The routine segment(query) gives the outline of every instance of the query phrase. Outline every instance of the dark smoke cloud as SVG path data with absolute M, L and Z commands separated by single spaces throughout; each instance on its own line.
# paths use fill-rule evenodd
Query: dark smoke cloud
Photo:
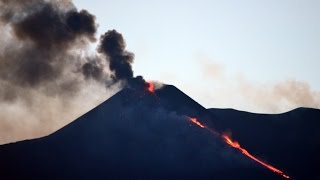
M 96 41 L 97 24 L 95 16 L 84 10 L 78 10 L 70 0 L 0 0 L 0 102 L 1 111 L 0 115 L 0 131 L 7 134 L 0 134 L 0 138 L 12 133 L 9 137 L 15 137 L 15 132 L 18 132 L 17 120 L 24 125 L 24 129 L 28 129 L 28 135 L 20 135 L 16 137 L 29 137 L 32 128 L 39 128 L 43 121 L 50 126 L 50 122 L 56 122 L 56 116 L 64 123 L 51 124 L 52 127 L 59 127 L 75 118 L 91 108 L 79 108 L 78 103 L 86 102 L 92 108 L 124 86 L 139 88 L 145 88 L 147 82 L 140 76 L 134 78 L 132 66 L 134 54 L 126 50 L 126 44 L 122 35 L 114 30 L 109 31 L 101 36 L 97 52 L 90 52 L 90 45 Z M 36 135 L 45 134 L 55 128 L 48 128 Z M 9 141 L 0 139 L 0 143 Z M 15 116 L 11 115 L 14 109 Z M 66 113 L 62 113 L 62 108 Z
M 100 43 L 97 51 L 105 56 L 109 64 L 109 69 L 114 73 L 110 76 L 113 82 L 122 82 L 128 87 L 136 89 L 144 89 L 148 87 L 148 83 L 147 83 L 142 76 L 138 76 L 134 77 L 133 74 L 132 64 L 134 60 L 134 54 L 126 50 L 126 43 L 121 33 L 120 33 L 115 30 L 110 30 L 104 34 L 100 38 Z
M 45 82 L 49 82 L 61 77 L 66 69 L 71 66 L 69 60 L 73 58 L 74 54 L 68 52 L 73 48 L 80 45 L 84 46 L 89 42 L 95 41 L 96 26 L 95 17 L 85 10 L 78 11 L 73 7 L 66 11 L 60 8 L 58 4 L 53 1 L 31 1 L 29 4 L 18 1 L 3 1 L 1 5 L 5 10 L 1 15 L 2 22 L 6 25 L 10 26 L 12 30 L 13 38 L 16 42 L 2 52 L 0 58 L 1 58 L 0 67 L 1 74 L 0 78 L 24 86 L 38 86 Z M 22 10 L 20 13 L 12 12 L 18 8 Z M 18 48 L 14 46 L 18 44 Z
M 89 13 L 85 10 L 78 11 L 76 10 L 72 10 L 64 14 L 58 11 L 51 5 L 46 4 L 40 10 L 35 12 L 18 22 L 13 24 L 13 28 L 16 35 L 20 40 L 30 40 L 34 43 L 36 47 L 42 50 L 50 50 L 53 48 L 66 48 L 79 37 L 86 38 L 92 41 L 95 41 L 96 26 L 95 21 L 95 17 Z
M 126 44 L 122 35 L 115 30 L 111 30 L 102 35 L 100 39 L 101 42 L 98 51 L 106 55 L 109 60 L 109 66 L 112 71 L 114 71 L 114 74 L 112 78 L 115 80 L 128 80 L 132 78 L 133 78 L 133 72 L 131 64 L 133 63 L 134 55 L 134 54 L 125 50 L 126 46 Z
M 95 61 L 90 62 L 86 63 L 82 66 L 82 69 L 83 73 L 86 78 L 92 78 L 98 80 L 102 78 L 103 72 L 103 71 Z
M 0 0 L 1 6 L 3 10 L 0 15 L 3 26 L 9 26 L 13 36 L 11 40 L 17 41 L 10 46 L 6 46 L 6 50 L 1 53 L 1 61 L 0 68 L 1 74 L 0 78 L 24 86 L 38 86 L 44 83 L 51 82 L 63 76 L 66 71 L 72 71 L 81 72 L 85 79 L 92 79 L 109 84 L 122 82 L 122 86 L 134 81 L 132 66 L 134 54 L 126 50 L 126 44 L 122 35 L 115 30 L 111 30 L 107 32 L 100 37 L 100 44 L 97 51 L 104 56 L 86 57 L 80 59 L 74 51 L 81 49 L 96 41 L 95 37 L 97 26 L 94 16 L 85 10 L 78 11 L 72 3 L 66 0 L 54 1 L 47 1 L 35 0 L 27 2 Z M 106 59 L 109 68 L 104 67 L 107 64 L 101 64 L 101 59 Z M 82 64 L 80 70 L 77 70 L 76 64 Z M 112 72 L 106 74 L 105 68 Z

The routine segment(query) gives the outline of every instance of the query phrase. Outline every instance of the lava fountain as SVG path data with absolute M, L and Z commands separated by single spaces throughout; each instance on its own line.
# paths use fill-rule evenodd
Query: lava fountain
M 249 158 L 260 164 L 273 172 L 278 174 L 287 179 L 290 179 L 290 177 L 280 170 L 269 164 L 260 160 L 248 152 L 246 149 L 242 148 L 238 142 L 232 140 L 228 135 L 224 134 L 221 135 L 221 134 L 214 130 L 204 125 L 195 118 L 192 118 L 188 117 L 191 122 L 204 129 L 206 129 L 212 133 L 222 138 L 224 142 L 225 142 L 230 146 L 238 150 L 243 154 Z

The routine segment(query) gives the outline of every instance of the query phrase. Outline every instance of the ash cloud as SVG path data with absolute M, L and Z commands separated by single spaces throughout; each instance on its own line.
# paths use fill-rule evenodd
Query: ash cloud
M 97 51 L 90 51 L 90 45 L 97 41 L 96 34 L 98 25 L 95 16 L 85 10 L 78 10 L 70 0 L 32 0 L 28 1 L 10 0 L 0 0 L 0 86 L 0 105 L 2 109 L 0 116 L 0 137 L 10 137 L 8 138 L 0 138 L 0 144 L 14 140 L 19 140 L 23 137 L 31 137 L 30 134 L 43 135 L 53 131 L 57 127 L 67 123 L 83 113 L 97 105 L 123 87 L 138 83 L 140 87 L 145 87 L 146 83 L 142 77 L 134 77 L 131 64 L 134 58 L 134 54 L 126 50 L 126 44 L 122 35 L 113 29 L 101 36 Z M 35 129 L 46 123 L 48 127 L 40 131 Z M 90 107 L 79 105 L 72 102 L 87 103 Z M 62 120 L 57 123 L 57 116 Z M 23 123 L 23 127 L 18 126 Z
M 33 1 L 29 3 L 20 3 L 17 1 L 10 2 L 6 1 L 2 1 L 1 6 L 5 10 L 1 15 L 3 26 L 10 26 L 11 41 L 1 52 L 1 60 L 0 65 L 1 79 L 23 86 L 38 86 L 44 83 L 52 81 L 61 77 L 67 69 L 75 63 L 75 55 L 70 51 L 78 46 L 85 46 L 90 42 L 94 42 L 95 38 L 96 28 L 95 17 L 85 10 L 78 11 L 75 7 L 71 6 L 66 10 L 59 8 L 60 4 L 53 1 Z M 14 12 L 19 9 L 19 13 Z
M 252 82 L 250 81 L 242 75 L 233 76 L 235 75 L 228 76 L 227 70 L 222 64 L 205 61 L 201 61 L 202 67 L 203 77 L 207 80 L 208 84 L 218 82 L 216 83 L 220 86 L 215 89 L 214 93 L 207 92 L 203 92 L 203 94 L 210 94 L 210 96 L 201 97 L 204 101 L 208 101 L 216 103 L 216 106 L 230 107 L 242 110 L 264 113 L 281 113 L 300 107 L 307 107 L 320 109 L 320 91 L 312 89 L 308 83 L 306 82 L 293 79 L 289 79 L 271 84 Z M 210 88 L 202 88 L 206 90 Z
M 272 85 L 262 85 L 254 84 L 245 79 L 239 79 L 237 83 L 239 89 L 239 93 L 241 93 L 247 100 L 251 102 L 259 108 L 263 109 L 267 109 L 274 113 L 279 113 L 294 109 L 300 107 L 304 107 L 315 108 L 320 109 L 320 92 L 313 90 L 307 82 L 300 81 L 292 79 L 276 83 Z
M 104 54 L 108 57 L 109 61 L 109 69 L 115 72 L 112 78 L 115 80 L 121 79 L 122 80 L 128 80 L 133 78 L 133 72 L 131 64 L 133 63 L 134 55 L 134 54 L 125 50 L 126 46 L 126 44 L 122 35 L 116 31 L 112 30 L 105 33 L 105 34 L 101 36 L 101 42 L 98 51 Z

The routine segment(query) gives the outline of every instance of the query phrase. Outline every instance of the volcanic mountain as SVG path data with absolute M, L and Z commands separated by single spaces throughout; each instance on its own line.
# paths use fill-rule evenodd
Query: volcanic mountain
M 316 178 L 315 170 L 316 166 L 307 163 L 319 162 L 319 156 L 315 154 L 315 160 L 310 159 L 311 155 L 318 149 L 319 143 L 315 142 L 308 144 L 310 140 L 304 139 L 312 135 L 318 135 L 315 139 L 319 139 L 319 132 L 307 132 L 309 126 L 315 128 L 320 126 L 315 119 L 320 116 L 319 110 L 303 109 L 281 115 L 259 115 L 231 110 L 206 109 L 175 87 L 170 85 L 164 85 L 163 87 L 153 92 L 128 88 L 122 90 L 95 108 L 59 130 L 48 136 L 36 139 L 23 141 L 0 146 L 0 179 L 129 179 L 240 179 L 283 179 L 283 177 L 269 170 L 243 155 L 239 150 L 233 148 L 219 137 L 211 132 L 215 131 L 220 132 L 231 129 L 235 138 L 253 154 L 257 154 L 285 170 L 289 168 L 294 177 L 310 177 L 306 179 Z M 310 170 L 300 170 L 301 165 L 306 165 Z M 191 117 L 197 119 L 199 124 L 190 121 Z M 208 129 L 202 128 L 203 123 Z M 304 117 L 310 118 L 304 121 Z M 296 128 L 302 128 L 298 132 Z M 307 160 L 303 161 L 306 156 Z

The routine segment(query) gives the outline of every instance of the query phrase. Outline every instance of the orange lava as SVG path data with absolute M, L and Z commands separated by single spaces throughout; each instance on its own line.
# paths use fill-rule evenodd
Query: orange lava
M 190 118 L 191 121 L 202 128 L 206 128 L 207 127 L 203 125 L 195 118 Z
M 154 93 L 155 89 L 155 85 L 151 82 L 147 82 L 148 87 L 147 88 L 148 91 L 152 93 Z
M 234 141 L 228 136 L 224 134 L 222 135 L 216 131 L 204 125 L 195 118 L 190 118 L 189 116 L 189 120 L 200 127 L 208 130 L 212 133 L 221 137 L 222 137 L 225 142 L 232 147 L 239 150 L 241 153 L 253 160 L 262 165 L 268 169 L 284 177 L 285 178 L 290 179 L 290 177 L 280 170 L 262 161 L 255 157 L 246 150 L 247 149 L 242 148 L 238 142 Z
M 238 142 L 232 140 L 229 136 L 226 135 L 222 135 L 222 136 L 226 143 L 230 145 L 232 147 L 237 149 L 245 155 L 255 161 L 272 171 L 284 177 L 285 178 L 290 179 L 290 177 L 283 172 L 276 168 L 271 165 L 268 164 L 258 159 L 249 153 L 246 149 L 242 148 Z

